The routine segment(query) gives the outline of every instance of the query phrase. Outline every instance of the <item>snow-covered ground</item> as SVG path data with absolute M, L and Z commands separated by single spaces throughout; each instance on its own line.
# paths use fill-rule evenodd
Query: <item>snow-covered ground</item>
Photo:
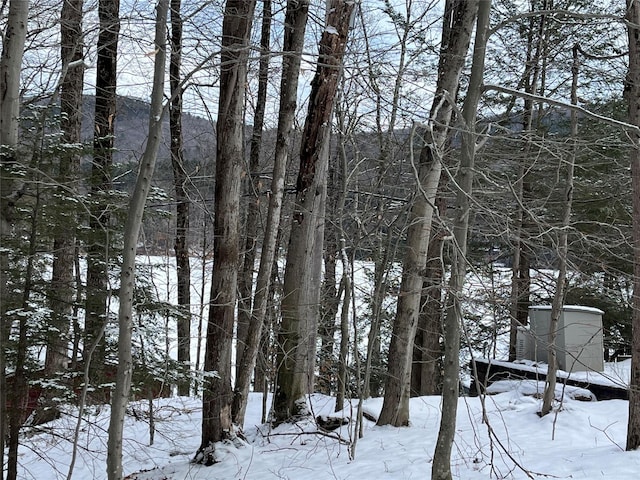
M 189 463 L 200 442 L 201 401 L 194 398 L 159 399 L 154 402 L 155 436 L 153 445 L 149 444 L 148 402 L 132 403 L 126 423 L 123 461 L 125 473 L 133 480 L 179 480 L 362 479 L 430 479 L 431 462 L 440 419 L 439 397 L 420 397 L 411 400 L 411 426 L 403 428 L 378 427 L 365 419 L 364 436 L 357 441 L 354 458 L 350 457 L 350 445 L 354 438 L 351 426 L 347 425 L 332 433 L 320 432 L 313 422 L 302 425 L 283 425 L 272 430 L 261 424 L 261 394 L 251 394 L 244 431 L 248 441 L 240 446 L 220 444 L 216 450 L 221 462 L 209 467 Z M 553 478 L 626 480 L 637 479 L 640 472 L 640 452 L 624 452 L 628 402 L 620 400 L 582 402 L 565 395 L 562 406 L 544 419 L 537 416 L 541 401 L 529 395 L 531 388 L 512 385 L 504 392 L 485 398 L 487 424 L 483 422 L 482 401 L 478 398 L 460 397 L 456 440 L 453 453 L 454 478 L 465 480 L 496 478 Z M 70 410 L 59 420 L 24 438 L 20 458 L 20 478 L 43 480 L 67 478 L 72 452 L 72 439 L 76 421 L 75 410 Z M 100 410 L 93 410 L 83 419 L 78 441 L 77 456 L 72 479 L 106 479 L 105 466 L 106 444 L 109 409 L 104 407 Z M 333 414 L 334 399 L 315 394 L 310 401 L 315 416 Z M 365 410 L 376 415 L 382 407 L 382 398 L 365 401 Z M 355 407 L 349 406 L 338 415 L 355 416 Z
M 355 445 L 355 455 L 351 454 L 354 437 L 352 424 L 331 433 L 323 432 L 312 422 L 302 425 L 284 425 L 272 430 L 260 424 L 262 399 L 260 394 L 251 394 L 244 429 L 247 442 L 240 445 L 218 445 L 217 452 L 221 462 L 207 468 L 190 462 L 200 443 L 202 400 L 194 398 L 157 399 L 153 403 L 154 442 L 150 443 L 150 419 L 148 402 L 131 403 L 126 423 L 123 461 L 125 474 L 132 480 L 323 479 L 430 479 L 431 464 L 440 418 L 440 396 L 411 399 L 411 426 L 404 428 L 378 427 L 365 419 L 364 434 Z M 460 398 L 456 440 L 453 453 L 453 478 L 464 480 L 495 478 L 553 478 L 626 480 L 640 476 L 640 452 L 625 452 L 628 402 L 620 400 L 584 402 L 573 399 L 587 397 L 579 391 L 557 391 L 563 402 L 556 412 L 542 419 L 537 416 L 541 401 L 534 396 L 543 388 L 535 382 L 498 384 L 493 387 L 496 394 L 485 398 L 484 407 L 480 398 Z M 78 409 L 70 407 L 59 420 L 26 432 L 20 448 L 19 473 L 21 479 L 54 480 L 63 479 L 98 480 L 106 478 L 106 449 L 109 407 L 89 407 L 80 424 L 74 466 L 70 476 Z M 487 304 L 480 292 L 495 291 L 508 283 L 508 270 L 497 269 L 489 285 L 483 277 L 471 277 L 468 282 L 469 298 L 477 299 L 466 309 L 476 313 L 482 322 L 492 326 L 501 306 L 496 300 Z M 153 283 L 159 299 L 175 302 L 175 267 L 172 259 L 152 257 L 142 261 L 153 268 Z M 193 263 L 193 291 L 194 335 L 200 315 L 205 318 L 211 266 Z M 358 262 L 354 272 L 358 315 L 363 315 L 368 307 L 363 300 L 370 291 L 370 263 Z M 602 377 L 613 384 L 628 383 L 628 362 L 608 365 Z M 310 401 L 315 416 L 333 414 L 334 399 L 315 394 Z M 365 401 L 365 410 L 377 416 L 382 406 L 382 398 Z M 498 359 L 505 348 L 503 339 L 496 338 L 498 345 L 489 345 L 486 350 L 496 352 Z M 356 403 L 337 415 L 354 417 Z M 393 309 L 393 296 L 387 308 Z

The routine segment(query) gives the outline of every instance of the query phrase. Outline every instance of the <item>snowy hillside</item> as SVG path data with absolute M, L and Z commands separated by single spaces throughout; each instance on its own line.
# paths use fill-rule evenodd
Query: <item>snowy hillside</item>
M 201 403 L 198 399 L 188 398 L 161 399 L 154 402 L 155 437 L 153 445 L 149 444 L 149 411 L 147 402 L 131 404 L 125 430 L 124 469 L 131 480 L 189 480 L 352 479 L 424 479 L 430 476 L 430 465 L 439 423 L 439 397 L 420 397 L 411 400 L 411 428 L 378 427 L 365 419 L 364 435 L 355 446 L 355 458 L 350 458 L 350 447 L 354 437 L 349 425 L 332 432 L 320 431 L 313 422 L 303 425 L 284 425 L 272 430 L 260 425 L 261 395 L 252 394 L 245 426 L 246 442 L 239 445 L 218 445 L 221 462 L 209 467 L 189 463 L 200 442 Z M 566 397 L 557 414 L 539 418 L 536 414 L 541 401 L 529 395 L 525 387 L 485 398 L 487 424 L 483 423 L 482 401 L 478 398 L 461 398 L 453 463 L 454 477 L 464 480 L 495 478 L 552 478 L 629 480 L 638 478 L 640 470 L 640 452 L 624 452 L 627 417 L 627 402 L 620 400 L 593 402 L 580 402 Z M 75 411 L 70 411 L 59 420 L 25 439 L 20 461 L 22 478 L 43 480 L 67 478 L 72 452 L 72 439 L 76 421 Z M 106 434 L 109 412 L 107 407 L 93 412 L 83 420 L 79 436 L 73 479 L 105 479 Z M 333 399 L 314 394 L 311 404 L 315 416 L 333 414 Z M 365 410 L 375 415 L 381 409 L 382 399 L 365 401 Z M 348 407 L 341 414 L 347 418 L 356 413 Z

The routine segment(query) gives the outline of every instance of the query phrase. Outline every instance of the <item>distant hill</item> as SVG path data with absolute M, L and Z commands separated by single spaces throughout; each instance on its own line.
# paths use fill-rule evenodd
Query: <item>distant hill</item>
M 150 105 L 144 101 L 127 97 L 118 97 L 117 105 L 115 144 L 116 151 L 114 159 L 118 163 L 138 160 L 143 151 L 147 136 Z M 183 116 L 183 132 L 185 151 L 185 157 L 187 161 L 200 160 L 211 152 L 215 152 L 215 143 L 214 126 L 208 120 L 186 113 Z M 90 142 L 93 136 L 93 123 L 95 103 L 95 96 L 85 96 L 83 102 L 83 116 L 82 134 L 83 140 Z M 168 115 L 165 115 L 164 124 L 164 137 L 159 154 L 159 158 L 169 158 L 169 126 Z

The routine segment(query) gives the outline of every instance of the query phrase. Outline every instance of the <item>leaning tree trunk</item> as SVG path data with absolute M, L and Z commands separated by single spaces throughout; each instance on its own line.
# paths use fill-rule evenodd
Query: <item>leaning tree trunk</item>
M 97 50 L 95 110 L 93 147 L 94 155 L 90 179 L 90 193 L 88 242 L 86 246 L 87 256 L 87 266 L 84 346 L 93 345 L 99 338 L 105 324 L 108 320 L 108 270 L 111 238 L 109 234 L 111 219 L 110 208 L 106 197 L 112 187 L 111 174 L 113 155 L 116 110 L 117 50 L 120 24 L 119 17 L 119 0 L 100 0 L 98 6 L 100 25 Z M 99 342 L 91 367 L 91 378 L 93 382 L 102 380 L 105 351 L 104 342 Z M 89 348 L 85 348 L 83 362 L 89 362 L 87 355 Z
M 266 321 L 272 271 L 274 267 L 284 192 L 286 167 L 289 153 L 296 108 L 301 57 L 308 14 L 309 0 L 295 1 L 291 0 L 287 4 L 283 47 L 284 51 L 281 83 L 280 88 L 280 101 L 273 176 L 266 222 L 251 318 L 246 337 L 242 356 L 239 360 L 238 376 L 236 380 L 232 412 L 234 423 L 242 427 L 247 405 L 251 377 L 257 358 L 264 325 Z
M 460 165 L 454 181 L 457 188 L 455 216 L 453 227 L 454 247 L 444 328 L 444 366 L 441 421 L 432 464 L 432 480 L 452 480 L 451 463 L 451 451 L 455 437 L 457 409 L 459 397 L 460 369 L 459 361 L 460 347 L 460 325 L 463 319 L 462 308 L 462 291 L 464 283 L 467 263 L 466 258 L 470 211 L 477 135 L 475 129 L 478 106 L 482 91 L 486 48 L 488 38 L 491 0 L 479 1 L 478 15 L 470 79 L 467 93 L 462 110 L 462 119 L 464 123 L 460 151 Z
M 208 465 L 215 463 L 215 443 L 234 437 L 231 411 L 233 395 L 231 385 L 231 367 L 240 239 L 239 230 L 239 213 L 241 174 L 244 161 L 243 152 L 243 110 L 246 82 L 249 44 L 255 1 L 228 0 L 225 9 L 223 27 L 219 106 L 218 110 L 216 160 L 214 238 L 214 264 L 211 288 L 204 368 L 205 372 L 218 372 L 207 377 L 203 387 L 203 412 L 201 444 L 196 455 L 196 461 Z
M 633 143 L 630 153 L 633 199 L 633 209 L 632 224 L 634 252 L 634 274 L 632 303 L 633 307 L 632 340 L 632 362 L 629 395 L 629 413 L 626 450 L 637 450 L 640 446 L 640 131 L 628 132 Z M 640 128 L 640 27 L 640 0 L 627 0 L 627 11 L 626 16 L 629 46 L 629 68 L 625 84 L 625 96 L 628 106 L 628 122 Z
M 112 397 L 110 422 L 108 431 L 107 456 L 107 475 L 109 480 L 119 480 L 123 479 L 122 464 L 122 448 L 124 423 L 130 391 L 133 368 L 132 349 L 133 311 L 135 280 L 135 260 L 139 235 L 147 197 L 150 189 L 158 151 L 162 137 L 163 101 L 166 55 L 166 29 L 169 0 L 159 0 L 155 28 L 155 55 L 153 84 L 149 120 L 147 143 L 141 160 L 134 190 L 129 203 L 125 225 L 123 255 L 120 278 L 120 301 L 118 317 L 119 328 L 118 341 L 118 363 L 115 387 Z
M 281 327 L 278 336 L 278 344 L 276 389 L 273 402 L 274 420 L 279 423 L 307 414 L 306 396 L 312 389 L 318 316 L 319 312 L 320 268 L 322 245 L 323 218 L 326 195 L 326 180 L 328 161 L 328 151 L 331 129 L 331 119 L 352 15 L 356 2 L 341 0 L 332 0 L 328 6 L 327 25 L 335 28 L 325 28 L 320 41 L 316 73 L 312 82 L 307 116 L 303 132 L 300 154 L 300 166 L 296 187 L 295 210 L 292 217 L 291 231 L 285 271 Z
M 388 368 L 383 405 L 377 425 L 407 426 L 409 422 L 409 393 L 413 345 L 419 312 L 423 280 L 435 201 L 442 168 L 441 152 L 446 140 L 453 109 L 453 102 L 466 56 L 478 4 L 464 0 L 448 0 L 446 4 L 437 86 L 429 123 L 425 131 L 419 163 L 418 178 L 419 183 L 409 217 L 406 254 L 403 263 L 403 273 L 388 357 Z
M 184 165 L 183 139 L 182 128 L 182 87 L 180 83 L 181 76 L 182 34 L 181 0 L 171 0 L 171 52 L 169 69 L 171 97 L 169 116 L 171 160 L 174 180 L 174 187 L 176 199 L 176 229 L 174 246 L 177 274 L 177 298 L 180 309 L 180 315 L 177 321 L 177 337 L 178 343 L 177 356 L 178 362 L 185 368 L 184 377 L 178 381 L 178 395 L 189 395 L 190 391 L 189 369 L 190 359 L 191 316 L 190 301 L 191 275 L 188 239 L 190 224 L 190 202 L 186 189 L 188 178 Z
M 16 161 L 15 152 L 18 146 L 18 130 L 20 79 L 20 74 L 27 30 L 28 4 L 27 0 L 11 0 L 5 28 L 0 63 L 0 146 L 4 150 L 0 156 L 0 243 L 11 236 L 15 203 L 21 194 L 8 171 L 12 164 Z M 6 316 L 8 308 L 7 301 L 9 297 L 8 284 L 8 274 L 9 264 L 8 253 L 3 249 L 0 253 L 0 453 L 0 479 L 4 474 L 4 448 L 7 431 L 6 400 L 7 396 L 6 373 L 6 356 L 9 328 Z

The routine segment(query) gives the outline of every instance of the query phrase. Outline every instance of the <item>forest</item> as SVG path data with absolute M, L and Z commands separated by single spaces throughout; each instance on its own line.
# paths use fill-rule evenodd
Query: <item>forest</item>
M 495 401 L 472 381 L 479 359 L 515 362 L 521 333 L 529 327 L 532 307 L 549 306 L 543 381 L 523 405 L 542 422 L 583 407 L 566 407 L 564 398 L 591 394 L 565 392 L 560 339 L 565 306 L 580 306 L 602 313 L 602 357 L 610 369 L 631 359 L 622 402 L 625 428 L 613 442 L 605 426 L 597 430 L 629 458 L 640 448 L 640 0 L 202 0 L 4 0 L 0 5 L 0 442 L 0 480 L 39 478 L 24 465 L 42 431 L 69 443 L 68 460 L 52 478 L 90 478 L 73 472 L 81 436 L 104 419 L 99 479 L 187 478 L 184 473 L 144 476 L 127 465 L 127 424 L 144 418 L 153 446 L 155 429 L 168 409 L 201 413 L 184 428 L 198 429 L 184 456 L 203 478 L 232 478 L 225 469 L 232 455 L 246 472 L 234 478 L 312 478 L 301 472 L 271 477 L 249 471 L 251 460 L 237 451 L 257 441 L 253 426 L 259 423 L 259 441 L 309 430 L 344 447 L 350 462 L 357 462 L 356 446 L 372 432 L 381 445 L 388 432 L 413 432 L 426 404 L 438 414 L 429 427 L 430 443 L 421 450 L 432 479 L 472 478 L 460 468 L 462 398 L 474 395 L 489 439 L 470 462 L 481 478 L 543 478 L 522 463 L 491 425 L 489 408 L 509 409 L 508 393 L 496 390 Z M 63 433 L 60 421 L 74 425 Z

